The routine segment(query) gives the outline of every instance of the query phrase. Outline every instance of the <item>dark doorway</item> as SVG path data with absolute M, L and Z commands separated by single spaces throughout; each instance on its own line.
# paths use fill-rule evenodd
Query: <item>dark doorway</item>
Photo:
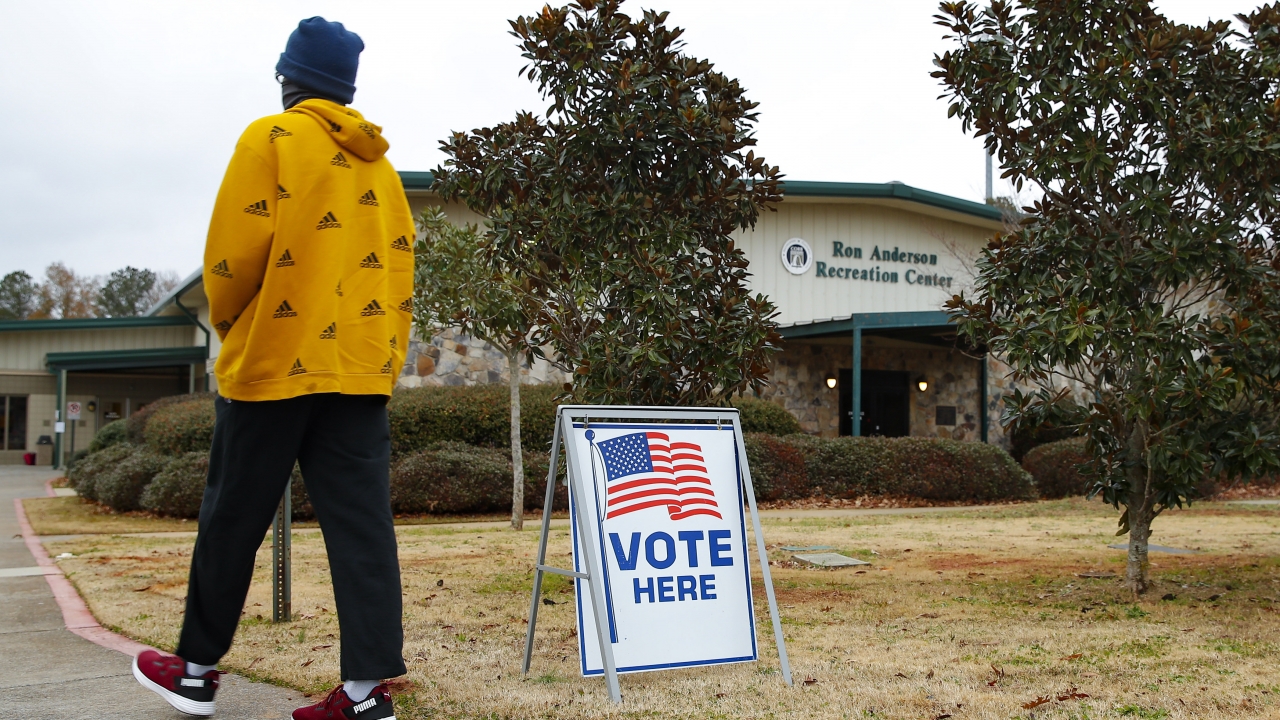
M 839 400 L 838 423 L 840 436 L 852 436 L 852 396 L 853 390 L 851 369 L 839 369 L 838 374 L 838 394 Z
M 865 370 L 861 372 L 861 435 L 868 436 L 901 437 L 910 435 L 909 417 L 910 377 L 908 372 Z

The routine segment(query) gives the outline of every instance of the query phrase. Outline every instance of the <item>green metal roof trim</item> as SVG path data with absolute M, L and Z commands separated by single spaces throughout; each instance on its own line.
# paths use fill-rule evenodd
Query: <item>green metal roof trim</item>
M 999 208 L 917 188 L 901 183 L 865 183 L 798 181 L 783 181 L 782 186 L 784 196 L 846 198 L 895 199 L 913 202 L 994 221 L 1001 221 L 1003 216 Z M 434 180 L 433 172 L 400 171 L 400 175 L 405 191 L 429 191 Z
M 203 364 L 206 359 L 206 348 L 202 345 L 136 350 L 99 351 L 52 353 L 46 354 L 46 364 L 51 371 L 64 370 L 72 371 L 156 367 L 196 364 Z
M 125 328 L 139 328 L 190 325 L 190 320 L 184 317 L 157 317 L 143 316 L 141 317 L 104 318 L 47 319 L 10 321 L 0 321 L 0 332 L 23 332 L 77 330 L 101 330 Z
M 1003 217 L 1002 212 L 995 207 L 917 188 L 901 183 L 863 183 L 796 181 L 783 181 L 783 195 L 812 197 L 894 199 L 908 201 L 974 216 L 989 220 L 1000 221 Z
M 949 315 L 942 311 L 921 311 L 915 312 L 864 313 L 844 318 L 818 322 L 798 324 L 779 328 L 779 332 L 784 339 L 790 339 L 841 334 L 851 334 L 855 327 L 867 330 L 895 328 L 934 327 L 943 327 L 951 325 Z

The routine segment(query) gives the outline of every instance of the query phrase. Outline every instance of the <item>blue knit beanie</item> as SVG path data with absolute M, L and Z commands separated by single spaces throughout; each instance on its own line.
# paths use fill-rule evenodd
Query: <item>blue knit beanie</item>
M 317 16 L 302 21 L 291 35 L 276 67 L 276 71 L 295 84 L 344 105 L 353 101 L 360 52 L 365 48 L 359 35 L 345 29 L 341 23 L 327 21 Z

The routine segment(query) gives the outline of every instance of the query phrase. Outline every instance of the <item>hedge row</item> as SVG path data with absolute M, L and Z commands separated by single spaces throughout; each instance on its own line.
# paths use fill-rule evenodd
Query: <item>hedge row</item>
M 399 391 L 392 396 L 388 406 L 393 455 L 399 455 L 423 450 L 442 442 L 457 442 L 478 446 L 506 448 L 510 441 L 510 389 L 504 385 L 477 385 L 466 387 L 431 386 Z M 551 385 L 521 387 L 521 443 L 524 449 L 544 453 L 549 451 L 554 429 L 555 413 L 561 391 Z M 803 431 L 796 418 L 778 404 L 754 398 L 735 398 L 732 404 L 739 409 L 744 431 L 786 435 Z
M 762 500 L 780 500 L 819 497 L 846 499 L 867 495 L 907 496 L 930 500 L 983 502 L 1034 499 L 1037 494 L 1031 475 L 1017 465 L 1008 454 L 996 446 L 942 439 L 849 437 L 827 439 L 797 435 L 781 437 L 751 433 L 744 439 L 757 497 Z

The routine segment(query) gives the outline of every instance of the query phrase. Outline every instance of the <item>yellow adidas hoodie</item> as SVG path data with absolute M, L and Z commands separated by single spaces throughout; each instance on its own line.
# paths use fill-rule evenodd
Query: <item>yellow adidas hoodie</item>
M 219 394 L 232 400 L 253 401 L 284 399 L 312 393 L 391 394 L 406 354 L 412 306 L 414 225 L 399 176 L 384 155 L 389 146 L 380 129 L 356 111 L 325 100 L 312 99 L 252 123 L 239 140 L 218 195 L 208 234 L 203 276 L 213 324 L 223 343 L 216 365 Z

